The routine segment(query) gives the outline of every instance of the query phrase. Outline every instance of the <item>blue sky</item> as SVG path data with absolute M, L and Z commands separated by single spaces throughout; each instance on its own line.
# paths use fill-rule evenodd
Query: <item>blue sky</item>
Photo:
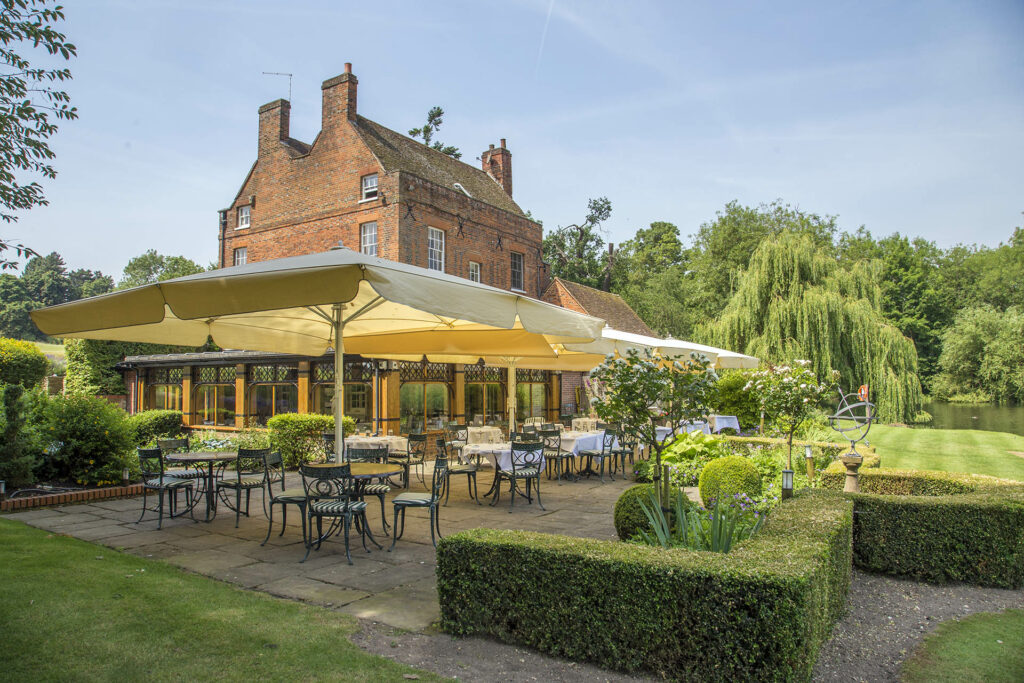
M 46 185 L 51 206 L 32 210 L 3 232 L 44 251 L 58 250 L 70 264 L 118 275 L 129 258 L 151 248 L 208 263 L 217 255 L 217 210 L 229 204 L 255 157 L 258 105 L 287 95 L 287 79 L 261 75 L 263 71 L 293 72 L 292 136 L 310 142 L 320 127 L 320 84 L 351 62 L 359 81 L 359 113 L 401 132 L 421 123 L 428 108 L 441 104 L 447 113 L 439 138 L 461 148 L 468 163 L 503 136 L 513 154 L 514 198 L 549 228 L 581 219 L 588 197 L 609 196 L 614 208 L 605 236 L 618 243 L 654 220 L 669 220 L 688 236 L 732 199 L 751 205 L 780 198 L 811 212 L 837 214 L 842 228 L 921 235 L 946 246 L 961 242 L 996 245 L 1024 220 L 1024 2 L 686 3 L 523 0 L 496 2 L 321 2 L 79 0 L 68 5 L 65 31 L 79 49 L 70 90 L 82 118 L 64 125 L 53 143 L 59 177 Z

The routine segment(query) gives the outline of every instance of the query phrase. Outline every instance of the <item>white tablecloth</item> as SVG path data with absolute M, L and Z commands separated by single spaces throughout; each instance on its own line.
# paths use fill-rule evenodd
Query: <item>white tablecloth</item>
M 601 450 L 604 431 L 564 431 L 561 438 L 561 450 L 564 452 L 570 452 L 578 456 L 581 450 Z M 616 448 L 619 446 L 617 438 L 612 446 Z
M 386 445 L 389 453 L 399 452 L 404 453 L 408 451 L 408 438 L 399 436 L 350 436 L 345 439 L 346 448 L 350 447 L 355 448 L 367 448 L 378 447 L 382 445 Z
M 735 430 L 737 434 L 740 432 L 740 428 L 737 416 L 721 415 L 712 415 L 709 419 L 712 432 L 717 433 L 727 428 L 731 428 Z
M 707 422 L 703 421 L 696 421 L 694 422 L 680 424 L 680 432 L 687 432 L 685 433 L 700 431 L 706 434 L 711 434 L 711 429 Z
M 463 462 L 469 462 L 475 459 L 478 454 L 484 456 L 489 460 L 492 467 L 498 467 L 506 472 L 512 470 L 511 451 L 511 442 L 502 442 L 500 443 L 482 444 L 471 444 L 464 447 L 460 455 Z M 541 460 L 541 467 L 544 468 L 544 460 L 542 455 Z
M 471 426 L 467 428 L 468 438 L 468 444 L 485 444 L 502 442 L 505 437 L 500 427 L 490 426 Z
M 572 421 L 572 430 L 580 432 L 592 432 L 597 430 L 597 424 L 598 420 L 595 418 L 574 418 Z

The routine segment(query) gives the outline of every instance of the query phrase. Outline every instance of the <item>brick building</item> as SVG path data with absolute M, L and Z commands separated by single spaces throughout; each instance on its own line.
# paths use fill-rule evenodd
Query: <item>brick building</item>
M 310 144 L 290 137 L 290 102 L 280 99 L 260 107 L 257 158 L 229 207 L 219 212 L 220 267 L 323 251 L 339 245 L 380 257 L 437 270 L 544 300 L 605 319 L 616 329 L 654 335 L 620 297 L 559 279 L 551 281 L 542 258 L 542 225 L 528 218 L 512 198 L 511 154 L 503 139 L 480 154 L 481 169 L 465 163 L 357 114 L 357 78 L 347 63 L 343 74 L 322 83 L 322 129 Z M 278 412 L 331 412 L 334 371 L 333 357 L 309 358 L 240 351 L 129 357 L 123 362 L 132 410 L 163 408 L 182 410 L 187 425 L 233 428 L 262 423 Z M 376 429 L 404 432 L 436 429 L 447 420 L 503 419 L 508 379 L 506 368 L 432 363 L 384 362 L 348 355 L 345 360 L 345 413 Z M 519 369 L 515 378 L 520 419 L 536 415 L 554 421 L 564 412 L 576 412 L 581 374 Z

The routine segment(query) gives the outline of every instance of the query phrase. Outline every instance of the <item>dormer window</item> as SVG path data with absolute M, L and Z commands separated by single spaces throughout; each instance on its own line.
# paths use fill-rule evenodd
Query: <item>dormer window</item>
M 237 229 L 247 228 L 250 227 L 250 206 L 249 205 L 238 207 L 237 214 Z
M 369 174 L 361 178 L 361 200 L 365 201 L 366 200 L 376 199 L 378 196 L 378 174 Z

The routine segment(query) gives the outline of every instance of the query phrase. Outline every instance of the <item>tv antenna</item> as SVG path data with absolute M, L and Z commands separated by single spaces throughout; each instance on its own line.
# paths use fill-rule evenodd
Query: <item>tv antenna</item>
M 292 96 L 292 82 L 293 74 L 289 73 L 279 72 L 262 72 L 263 75 L 268 75 L 287 76 L 289 84 L 288 100 L 290 103 Z

